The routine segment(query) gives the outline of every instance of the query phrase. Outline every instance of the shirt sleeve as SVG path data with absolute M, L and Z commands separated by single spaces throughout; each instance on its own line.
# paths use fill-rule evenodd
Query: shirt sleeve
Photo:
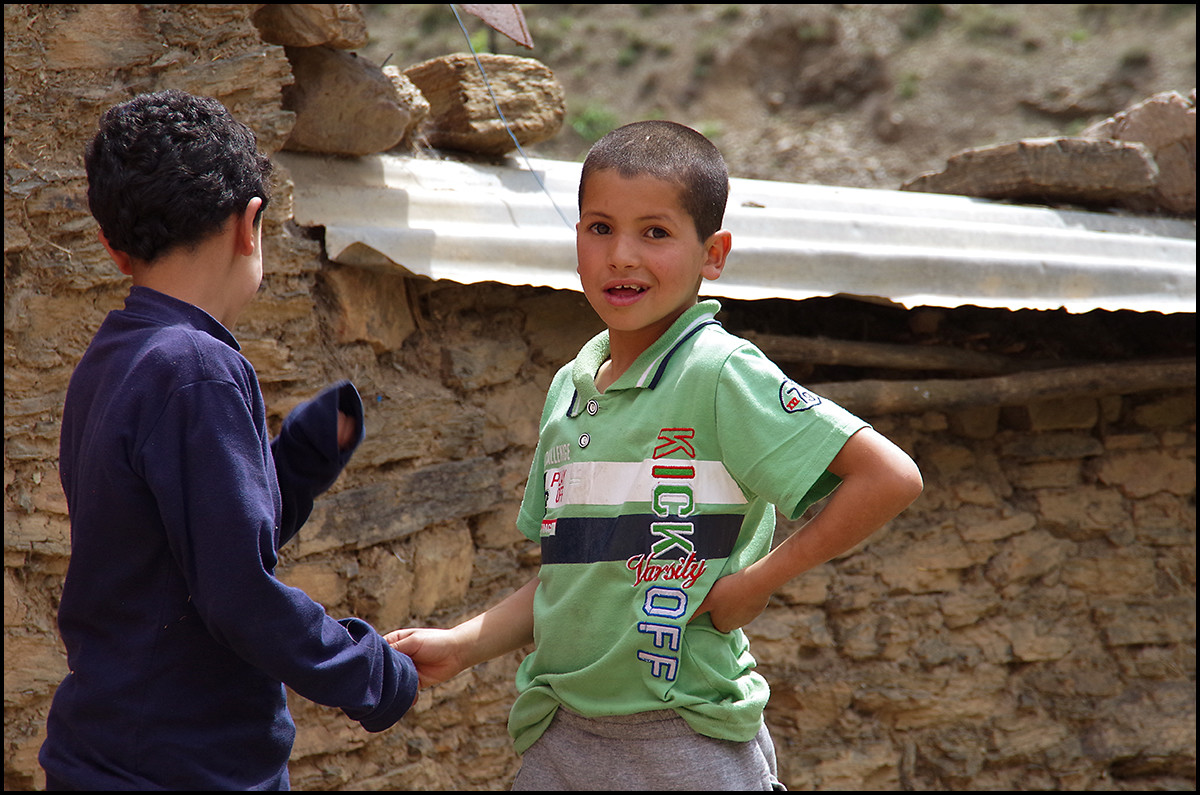
M 517 519 L 517 528 L 529 541 L 540 542 L 541 522 L 545 516 L 546 503 L 544 470 L 540 462 L 544 459 L 540 443 L 533 457 Z
M 742 487 L 774 504 L 789 518 L 797 518 L 812 504 L 832 492 L 841 481 L 826 469 L 851 435 L 869 424 L 795 382 L 753 345 L 744 345 L 727 357 L 719 377 L 715 398 L 718 436 L 726 468 Z
M 557 419 L 555 415 L 565 410 L 563 403 L 570 400 L 573 390 L 570 384 L 571 362 L 557 371 L 548 390 L 539 421 L 539 439 L 532 460 L 516 524 L 519 530 L 525 537 L 534 542 L 540 542 L 542 523 L 546 513 L 545 464 L 545 442 L 547 427 Z
M 315 497 L 329 489 L 349 461 L 354 451 L 365 435 L 363 406 L 358 392 L 350 382 L 344 381 L 327 388 L 314 398 L 295 407 L 284 421 L 279 435 L 271 444 L 282 501 L 282 512 L 279 545 L 283 545 L 295 535 L 311 513 Z M 358 431 L 353 445 L 345 451 L 339 450 L 337 443 L 338 417 L 340 411 L 355 421 Z
M 339 708 L 374 732 L 390 726 L 412 705 L 418 677 L 410 658 L 393 651 L 379 634 L 358 618 L 337 622 L 301 590 L 287 586 L 275 577 L 278 503 L 279 495 L 271 446 L 247 396 L 232 382 L 214 379 L 183 386 L 170 396 L 142 452 L 144 474 L 156 498 L 171 551 L 184 575 L 192 604 L 211 635 L 248 662 L 314 702 Z M 327 410 L 337 391 L 313 401 L 288 428 L 281 446 L 288 450 L 290 488 L 312 489 L 336 477 L 336 411 L 328 445 L 321 425 L 309 413 Z M 293 455 L 289 448 L 315 448 L 318 454 Z M 314 494 L 301 501 L 305 517 Z

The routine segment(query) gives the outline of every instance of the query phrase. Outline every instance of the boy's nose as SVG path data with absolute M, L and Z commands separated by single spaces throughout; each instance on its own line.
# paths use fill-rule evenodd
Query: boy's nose
M 614 236 L 609 259 L 612 266 L 618 268 L 626 268 L 635 267 L 638 263 L 638 258 L 636 250 L 636 245 L 625 236 Z

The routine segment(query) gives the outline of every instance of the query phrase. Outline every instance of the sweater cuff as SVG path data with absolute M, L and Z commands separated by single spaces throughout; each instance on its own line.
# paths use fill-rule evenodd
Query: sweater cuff
M 364 715 L 356 711 L 346 711 L 347 715 L 358 722 L 369 732 L 377 733 L 390 728 L 403 717 L 415 702 L 418 691 L 419 678 L 415 665 L 408 656 L 396 651 L 366 622 L 356 618 L 348 618 L 341 621 L 357 643 L 369 634 L 376 636 L 383 649 L 383 667 L 378 706 Z

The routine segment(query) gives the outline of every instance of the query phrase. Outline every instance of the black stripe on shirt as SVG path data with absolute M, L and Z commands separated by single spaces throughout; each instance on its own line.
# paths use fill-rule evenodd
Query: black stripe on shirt
M 651 533 L 651 524 L 688 525 L 693 532 L 685 534 L 699 559 L 716 559 L 728 557 L 740 532 L 744 517 L 740 514 L 700 514 L 681 519 L 674 516 L 665 519 L 653 514 L 598 518 L 561 518 L 556 521 L 554 534 L 541 538 L 542 563 L 589 563 L 603 561 L 625 561 L 637 555 L 652 555 L 659 560 L 685 559 L 688 553 L 678 544 L 656 554 L 652 552 L 653 547 L 664 540 L 664 535 Z

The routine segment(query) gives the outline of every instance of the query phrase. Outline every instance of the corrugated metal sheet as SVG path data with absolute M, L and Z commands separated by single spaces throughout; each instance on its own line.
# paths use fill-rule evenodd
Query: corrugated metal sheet
M 782 298 L 797 299 L 841 294 L 889 300 L 907 307 L 971 305 L 1015 309 L 1128 310 L 1173 313 L 1195 311 L 1195 221 L 1143 218 L 1017 205 L 945 195 L 833 187 L 734 178 L 725 225 L 733 234 L 733 252 L 720 280 L 705 283 L 705 295 L 742 299 Z M 291 173 L 295 186 L 295 220 L 302 225 L 324 227 L 328 257 L 339 263 L 400 267 L 413 274 L 467 284 L 486 281 L 578 290 L 573 244 L 579 164 L 542 160 L 502 167 L 389 155 L 347 159 L 284 152 L 275 156 Z

